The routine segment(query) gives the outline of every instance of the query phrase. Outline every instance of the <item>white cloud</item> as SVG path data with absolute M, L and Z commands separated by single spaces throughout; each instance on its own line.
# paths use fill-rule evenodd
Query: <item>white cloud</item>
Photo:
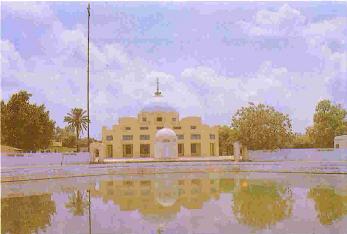
M 311 122 L 315 104 L 319 99 L 332 97 L 329 94 L 329 83 L 333 82 L 339 85 L 340 93 L 347 89 L 343 83 L 346 79 L 346 52 L 338 52 L 331 49 L 325 41 L 343 37 L 339 36 L 333 37 L 328 34 L 338 32 L 342 35 L 344 31 L 343 21 L 331 22 L 321 22 L 325 26 L 321 29 L 316 24 L 304 25 L 305 19 L 301 13 L 285 4 L 277 11 L 262 10 L 258 12 L 253 22 L 247 23 L 246 28 L 251 35 L 276 36 L 294 33 L 301 36 L 309 45 L 307 53 L 311 53 L 320 58 L 322 65 L 314 72 L 307 73 L 291 72 L 284 66 L 274 66 L 271 60 L 263 62 L 257 71 L 250 74 L 235 77 L 223 75 L 210 67 L 203 66 L 185 68 L 178 77 L 163 71 L 154 69 L 140 58 L 135 58 L 127 53 L 126 49 L 122 45 L 115 43 L 91 44 L 91 108 L 92 136 L 100 136 L 102 124 L 110 127 L 122 115 L 136 115 L 144 103 L 151 98 L 155 89 L 155 78 L 160 78 L 161 88 L 168 101 L 180 111 L 181 117 L 189 115 L 201 115 L 205 122 L 216 124 L 228 124 L 232 115 L 237 109 L 251 101 L 258 103 L 262 102 L 271 105 L 289 114 L 294 120 L 294 130 L 303 131 Z M 21 87 L 33 93 L 33 97 L 38 96 L 47 103 L 48 108 L 59 125 L 62 125 L 63 117 L 70 108 L 77 107 L 86 108 L 85 100 L 86 94 L 86 33 L 78 24 L 75 28 L 69 29 L 65 28 L 54 16 L 49 22 L 50 28 L 41 39 L 41 44 L 45 54 L 24 59 L 10 41 L 1 41 L 1 49 L 2 79 L 5 83 L 3 96 L 7 97 Z M 309 39 L 313 37 L 319 38 L 311 45 Z M 301 28 L 303 33 L 299 34 L 295 29 Z M 332 29 L 332 24 L 338 26 Z M 341 100 L 347 100 L 341 96 Z
M 305 17 L 297 10 L 293 8 L 286 4 L 285 4 L 276 11 L 267 10 L 267 9 L 257 11 L 253 22 L 239 21 L 238 23 L 245 32 L 253 36 L 273 36 L 294 35 L 298 33 L 297 30 L 299 26 L 303 25 L 305 21 Z
M 44 2 L 6 2 L 6 4 L 2 4 L 2 12 L 4 12 L 13 16 L 16 17 L 28 20 L 32 20 L 37 23 L 49 23 L 48 21 L 52 20 L 54 17 L 54 15 L 48 4 Z

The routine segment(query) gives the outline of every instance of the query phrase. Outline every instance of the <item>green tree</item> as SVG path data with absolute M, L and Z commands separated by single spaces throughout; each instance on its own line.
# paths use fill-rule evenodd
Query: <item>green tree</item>
M 75 192 L 70 196 L 69 195 L 69 200 L 66 204 L 65 207 L 69 209 L 71 213 L 75 216 L 83 216 L 85 211 L 88 207 L 88 202 L 84 193 L 78 190 Z
M 76 144 L 77 152 L 79 152 L 79 146 L 78 141 L 79 143 L 79 137 L 82 132 L 87 129 L 88 120 L 88 116 L 86 115 L 86 111 L 80 108 L 73 108 L 70 113 L 66 114 L 68 115 L 64 117 L 64 122 L 67 122 L 69 127 L 69 128 L 74 130 L 76 134 Z
M 269 106 L 263 104 L 255 105 L 251 102 L 250 106 L 244 107 L 238 110 L 232 118 L 231 126 L 236 130 L 239 141 L 244 145 L 253 150 L 264 149 L 274 149 L 284 147 L 287 143 L 291 141 L 292 134 L 292 130 L 291 121 L 288 116 L 280 112 L 276 111 L 273 107 Z
M 336 193 L 335 189 L 330 187 L 324 187 L 316 186 L 318 187 L 311 188 L 308 194 L 308 198 L 315 200 L 315 207 L 320 223 L 324 225 L 331 225 L 334 221 L 338 220 L 347 215 L 347 196 L 343 196 Z
M 315 147 L 328 148 L 333 147 L 334 141 L 334 137 L 346 133 L 347 129 L 346 123 L 344 123 L 344 119 L 347 115 L 347 111 L 339 104 L 335 105 L 328 100 L 322 100 L 317 104 L 314 115 L 313 120 L 314 123 L 312 127 L 307 128 L 307 133 L 310 137 L 314 143 Z
M 55 203 L 52 199 L 50 194 L 45 194 L 41 195 L 36 195 L 20 197 L 2 198 L 1 201 L 1 225 L 2 233 L 21 234 L 25 234 L 38 233 L 39 229 L 45 231 L 46 227 L 50 226 L 53 215 L 56 213 L 56 208 Z
M 220 127 L 219 128 L 219 154 L 222 155 L 232 155 L 233 153 L 233 144 L 237 139 L 237 134 L 235 130 L 227 126 L 222 126 Z
M 314 146 L 312 139 L 306 134 L 299 134 L 297 133 L 293 135 L 293 138 L 291 144 L 290 143 L 290 148 L 313 148 Z
M 53 138 L 55 122 L 49 118 L 49 111 L 46 111 L 44 105 L 36 106 L 38 105 L 29 103 L 29 100 L 32 95 L 25 91 L 20 91 L 20 92 L 13 94 L 7 103 L 1 100 L 1 138 L 2 144 L 7 145 L 21 149 L 25 151 L 35 151 L 43 148 L 47 148 Z
M 71 148 L 76 146 L 76 137 L 73 129 L 72 129 L 68 127 L 63 128 L 57 127 L 55 130 L 55 134 L 54 139 L 57 141 L 61 141 L 63 147 L 67 147 Z
M 82 147 L 88 147 L 88 138 L 86 137 L 82 138 L 79 140 L 79 145 Z M 97 141 L 96 139 L 92 138 L 90 138 L 89 141 L 89 143 L 92 143 Z

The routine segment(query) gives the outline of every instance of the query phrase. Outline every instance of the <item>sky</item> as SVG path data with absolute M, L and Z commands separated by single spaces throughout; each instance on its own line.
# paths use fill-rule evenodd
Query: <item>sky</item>
M 294 131 L 303 133 L 307 127 L 311 125 L 316 104 L 323 99 L 328 99 L 347 108 L 347 2 L 141 2 L 91 2 L 90 43 L 90 105 L 91 135 L 100 139 L 102 126 L 112 127 L 121 116 L 136 116 L 146 102 L 150 101 L 156 88 L 156 78 L 160 79 L 160 89 L 169 103 L 179 111 L 180 117 L 201 116 L 203 122 L 213 125 L 230 124 L 232 116 L 237 110 L 250 102 L 270 105 L 291 117 Z M 86 108 L 87 18 L 87 2 L 1 2 L 1 96 L 6 101 L 14 93 L 24 89 L 32 94 L 31 102 L 45 105 L 57 126 L 64 127 L 63 117 L 74 107 Z

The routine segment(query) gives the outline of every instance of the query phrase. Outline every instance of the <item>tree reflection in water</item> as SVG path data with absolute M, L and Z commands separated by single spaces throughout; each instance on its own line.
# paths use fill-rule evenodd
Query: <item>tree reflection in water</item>
M 85 211 L 88 207 L 88 203 L 86 195 L 82 192 L 78 190 L 73 193 L 73 194 L 69 196 L 69 200 L 66 204 L 65 207 L 68 208 L 71 213 L 75 216 L 83 216 Z
M 234 190 L 233 195 L 234 202 L 232 208 L 238 222 L 242 223 L 257 229 L 269 228 L 272 225 L 290 216 L 292 211 L 292 206 L 293 202 L 292 193 L 289 188 L 281 187 L 273 183 L 267 184 L 251 182 L 252 184 L 246 181 L 243 181 L 240 188 Z
M 315 203 L 315 207 L 320 223 L 324 225 L 331 225 L 335 221 L 341 218 L 345 215 L 347 215 L 347 195 L 343 196 L 336 193 L 335 189 L 330 187 L 324 187 L 316 186 L 318 187 L 311 188 L 308 194 L 308 198 L 314 199 Z
M 2 233 L 20 234 L 33 233 L 37 233 L 39 229 L 46 230 L 46 227 L 51 225 L 51 220 L 56 211 L 55 202 L 51 198 L 51 194 L 45 194 L 41 195 L 35 195 L 31 196 L 19 197 L 5 198 L 1 199 L 1 225 Z

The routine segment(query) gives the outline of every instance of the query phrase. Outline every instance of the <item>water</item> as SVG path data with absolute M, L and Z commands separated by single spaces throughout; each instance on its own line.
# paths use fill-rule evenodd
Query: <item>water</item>
M 347 233 L 347 175 L 320 175 L 273 173 L 230 173 L 215 172 L 211 173 L 169 173 L 141 175 L 125 175 L 48 180 L 8 183 L 2 183 L 1 218 L 2 233 L 123 233 L 202 233 L 326 233 L 343 234 Z

